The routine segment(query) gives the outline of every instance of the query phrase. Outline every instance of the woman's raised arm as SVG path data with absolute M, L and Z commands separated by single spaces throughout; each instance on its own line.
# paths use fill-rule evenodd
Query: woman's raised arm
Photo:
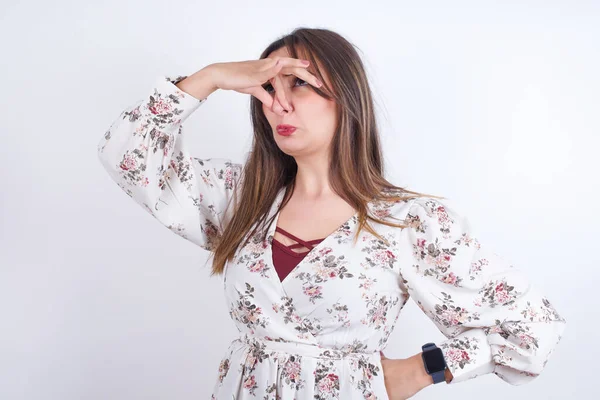
M 242 165 L 220 158 L 199 159 L 191 156 L 185 144 L 183 123 L 207 98 L 214 90 L 202 89 L 197 92 L 201 100 L 175 86 L 187 76 L 172 77 L 162 76 L 157 79 L 146 97 L 122 111 L 105 133 L 98 146 L 98 154 L 101 162 L 111 178 L 135 201 L 171 231 L 207 250 L 212 251 L 218 237 L 222 232 L 232 198 L 241 174 Z M 208 82 L 204 87 L 211 88 L 212 84 Z

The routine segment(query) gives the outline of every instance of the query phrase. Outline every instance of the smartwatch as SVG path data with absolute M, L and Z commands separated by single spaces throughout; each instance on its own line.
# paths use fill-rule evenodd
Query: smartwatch
M 427 343 L 422 346 L 422 357 L 424 364 L 426 372 L 433 378 L 433 383 L 436 384 L 441 382 L 445 382 L 445 370 L 447 366 L 442 350 L 433 343 Z

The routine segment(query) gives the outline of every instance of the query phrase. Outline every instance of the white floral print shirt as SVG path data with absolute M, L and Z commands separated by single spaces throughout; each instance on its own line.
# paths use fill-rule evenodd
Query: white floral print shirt
M 480 242 L 465 217 L 439 199 L 424 197 L 394 203 L 374 202 L 369 204 L 369 211 L 380 218 L 393 217 L 410 225 L 403 229 L 372 223 L 388 244 L 367 232 L 361 232 L 356 246 L 352 241 L 358 222 L 357 213 L 313 248 L 284 280 L 280 281 L 273 265 L 271 245 L 284 192 L 282 188 L 270 212 L 275 218 L 263 238 L 262 232 L 256 233 L 226 266 L 223 277 L 224 288 L 230 315 L 241 333 L 226 351 L 216 372 L 212 399 L 388 399 L 379 351 L 384 349 L 402 308 L 410 296 L 448 339 L 438 344 L 454 377 L 452 385 L 489 372 L 514 385 L 525 383 L 539 375 L 561 337 L 566 322 L 522 272 Z M 133 199 L 171 231 L 211 252 L 231 214 L 233 194 L 240 181 L 242 165 L 220 158 L 197 159 L 189 154 L 184 144 L 183 123 L 207 98 L 199 100 L 174 85 L 186 76 L 159 76 L 146 97 L 122 111 L 103 136 L 97 149 L 101 162 L 112 179 Z

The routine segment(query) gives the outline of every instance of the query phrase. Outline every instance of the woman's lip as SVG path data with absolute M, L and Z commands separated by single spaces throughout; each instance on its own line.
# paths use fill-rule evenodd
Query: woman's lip
M 288 125 L 278 125 L 277 128 L 277 132 L 282 135 L 288 136 L 292 134 L 296 129 L 295 127 Z
M 289 136 L 293 134 L 295 130 L 296 129 L 291 129 L 289 130 L 277 130 L 277 133 L 280 135 L 285 136 Z
M 283 124 L 279 124 L 281 125 L 277 125 L 276 129 L 279 130 L 291 129 L 295 129 L 297 128 L 291 125 Z

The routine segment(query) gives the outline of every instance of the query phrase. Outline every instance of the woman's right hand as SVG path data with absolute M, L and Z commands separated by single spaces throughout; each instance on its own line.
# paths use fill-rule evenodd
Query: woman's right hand
M 289 57 L 274 57 L 254 60 L 210 64 L 214 83 L 219 89 L 230 90 L 254 96 L 273 111 L 282 114 L 284 107 L 289 110 L 290 106 L 285 95 L 284 84 L 279 74 L 292 74 L 316 87 L 321 87 L 322 83 L 313 75 L 305 69 L 309 65 L 308 61 Z M 261 85 L 270 80 L 275 92 L 275 96 L 271 96 Z

